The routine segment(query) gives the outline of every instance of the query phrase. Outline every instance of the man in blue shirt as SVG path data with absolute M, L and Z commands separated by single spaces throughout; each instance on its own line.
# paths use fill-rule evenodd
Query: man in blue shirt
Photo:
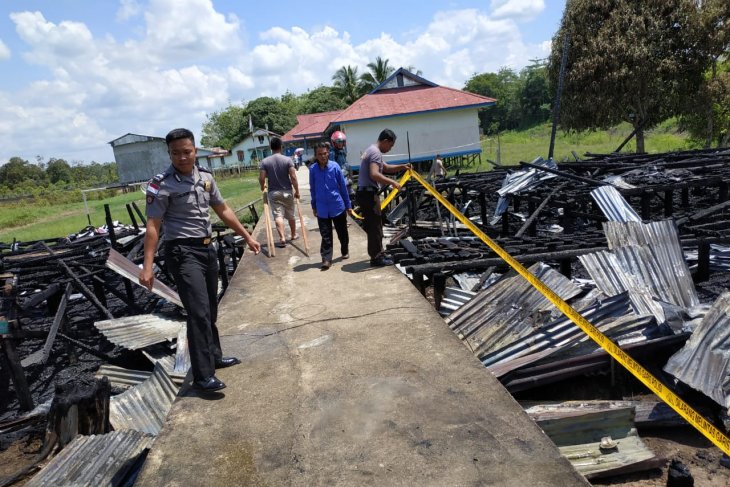
M 349 258 L 349 236 L 347 226 L 347 214 L 352 212 L 352 207 L 343 173 L 337 163 L 329 159 L 329 149 L 326 143 L 321 142 L 315 145 L 315 158 L 316 164 L 311 164 L 309 177 L 311 201 L 314 216 L 317 217 L 321 239 L 320 251 L 322 259 L 321 270 L 326 270 L 330 268 L 333 254 L 333 238 L 332 229 L 333 223 L 340 245 L 342 260 Z

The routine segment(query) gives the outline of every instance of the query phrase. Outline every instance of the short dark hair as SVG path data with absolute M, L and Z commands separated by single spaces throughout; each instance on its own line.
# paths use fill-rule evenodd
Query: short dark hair
M 195 141 L 193 133 L 189 130 L 184 128 L 177 128 L 172 130 L 167 134 L 165 139 L 168 147 L 172 141 L 183 139 L 189 139 L 192 143 L 194 147 Z
M 390 140 L 390 141 L 395 142 L 397 137 L 396 136 L 394 132 L 390 129 L 384 129 L 380 134 L 378 138 L 378 141 Z
M 328 152 L 330 151 L 330 147 L 328 143 L 326 142 L 319 142 L 314 145 L 315 156 L 317 151 L 317 150 L 321 148 L 324 148 L 328 150 Z
M 282 146 L 282 141 L 280 137 L 275 136 L 270 139 L 270 148 L 273 150 L 281 150 Z

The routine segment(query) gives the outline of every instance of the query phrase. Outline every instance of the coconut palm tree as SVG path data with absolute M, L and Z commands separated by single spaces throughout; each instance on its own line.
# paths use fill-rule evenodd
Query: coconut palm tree
M 367 67 L 369 71 L 360 76 L 360 80 L 365 89 L 366 92 L 370 91 L 387 79 L 396 69 L 389 65 L 389 61 L 378 56 L 375 61 L 367 64 Z
M 358 76 L 358 68 L 347 65 L 338 69 L 332 77 L 334 87 L 347 104 L 348 106 L 355 102 L 363 93 L 363 89 Z

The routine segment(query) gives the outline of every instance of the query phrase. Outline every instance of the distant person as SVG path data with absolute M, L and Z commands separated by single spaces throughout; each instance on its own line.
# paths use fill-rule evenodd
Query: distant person
M 153 264 L 161 227 L 165 230 L 163 243 L 167 268 L 171 271 L 181 300 L 187 315 L 187 334 L 194 388 L 207 393 L 225 388 L 225 384 L 215 377 L 215 370 L 240 363 L 239 359 L 222 355 L 217 325 L 218 261 L 215 246 L 211 245 L 212 228 L 209 216 L 209 208 L 213 209 L 222 221 L 244 239 L 251 250 L 258 254 L 261 246 L 245 229 L 223 199 L 210 170 L 196 166 L 196 151 L 193 133 L 186 129 L 174 129 L 166 135 L 166 142 L 171 163 L 166 171 L 156 176 L 149 182 L 146 193 L 146 232 L 144 240 L 144 263 L 139 275 L 139 283 L 151 290 L 154 282 Z
M 443 163 L 441 156 L 437 154 L 432 164 L 429 174 L 429 178 L 433 181 L 437 181 L 446 177 L 447 171 Z
M 291 159 L 281 154 L 282 146 L 281 138 L 275 136 L 270 139 L 270 147 L 273 155 L 267 157 L 261 162 L 259 178 L 260 187 L 263 192 L 268 179 L 268 197 L 275 220 L 275 225 L 280 239 L 275 245 L 281 248 L 286 247 L 286 241 L 284 227 L 284 218 L 288 221 L 291 234 L 291 240 L 295 240 L 299 237 L 296 232 L 295 209 L 295 199 L 299 199 L 299 190 L 296 170 Z
M 350 165 L 347 160 L 346 135 L 340 131 L 335 131 L 331 137 L 332 148 L 330 152 L 330 159 L 336 162 L 339 166 L 345 178 L 346 184 L 347 184 L 348 194 L 353 195 L 352 187 L 353 183 L 351 175 Z
M 364 219 L 364 226 L 368 239 L 368 251 L 371 266 L 383 266 L 392 265 L 393 261 L 384 255 L 382 241 L 383 237 L 380 192 L 381 185 L 390 185 L 395 189 L 401 190 L 401 185 L 383 174 L 395 174 L 410 169 L 411 165 L 392 165 L 384 162 L 382 154 L 389 152 L 395 144 L 396 136 L 392 130 L 384 129 L 379 135 L 377 142 L 368 147 L 362 155 L 358 179 L 357 201 Z
M 329 149 L 325 143 L 321 142 L 315 145 L 315 164 L 310 165 L 309 179 L 311 202 L 314 216 L 318 219 L 319 230 L 321 235 L 320 253 L 322 258 L 322 270 L 330 269 L 333 253 L 333 238 L 332 229 L 333 223 L 340 245 L 341 256 L 343 260 L 349 258 L 349 236 L 347 226 L 347 215 L 353 211 L 344 176 L 338 164 L 334 161 L 329 159 Z

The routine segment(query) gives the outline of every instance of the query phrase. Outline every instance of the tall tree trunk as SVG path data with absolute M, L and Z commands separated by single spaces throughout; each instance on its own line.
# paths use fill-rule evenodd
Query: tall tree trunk
M 713 139 L 714 125 L 714 120 L 713 101 L 711 96 L 707 96 L 707 101 L 708 105 L 706 114 L 707 118 L 707 128 L 706 139 L 704 147 L 706 149 L 712 148 L 711 147 Z M 709 83 L 710 85 L 714 83 L 716 79 L 716 61 L 717 60 L 713 59 L 712 66 L 712 74 L 711 79 Z
M 636 142 L 636 153 L 645 153 L 644 135 L 644 131 L 640 124 L 635 126 L 636 130 L 636 136 L 635 134 Z

